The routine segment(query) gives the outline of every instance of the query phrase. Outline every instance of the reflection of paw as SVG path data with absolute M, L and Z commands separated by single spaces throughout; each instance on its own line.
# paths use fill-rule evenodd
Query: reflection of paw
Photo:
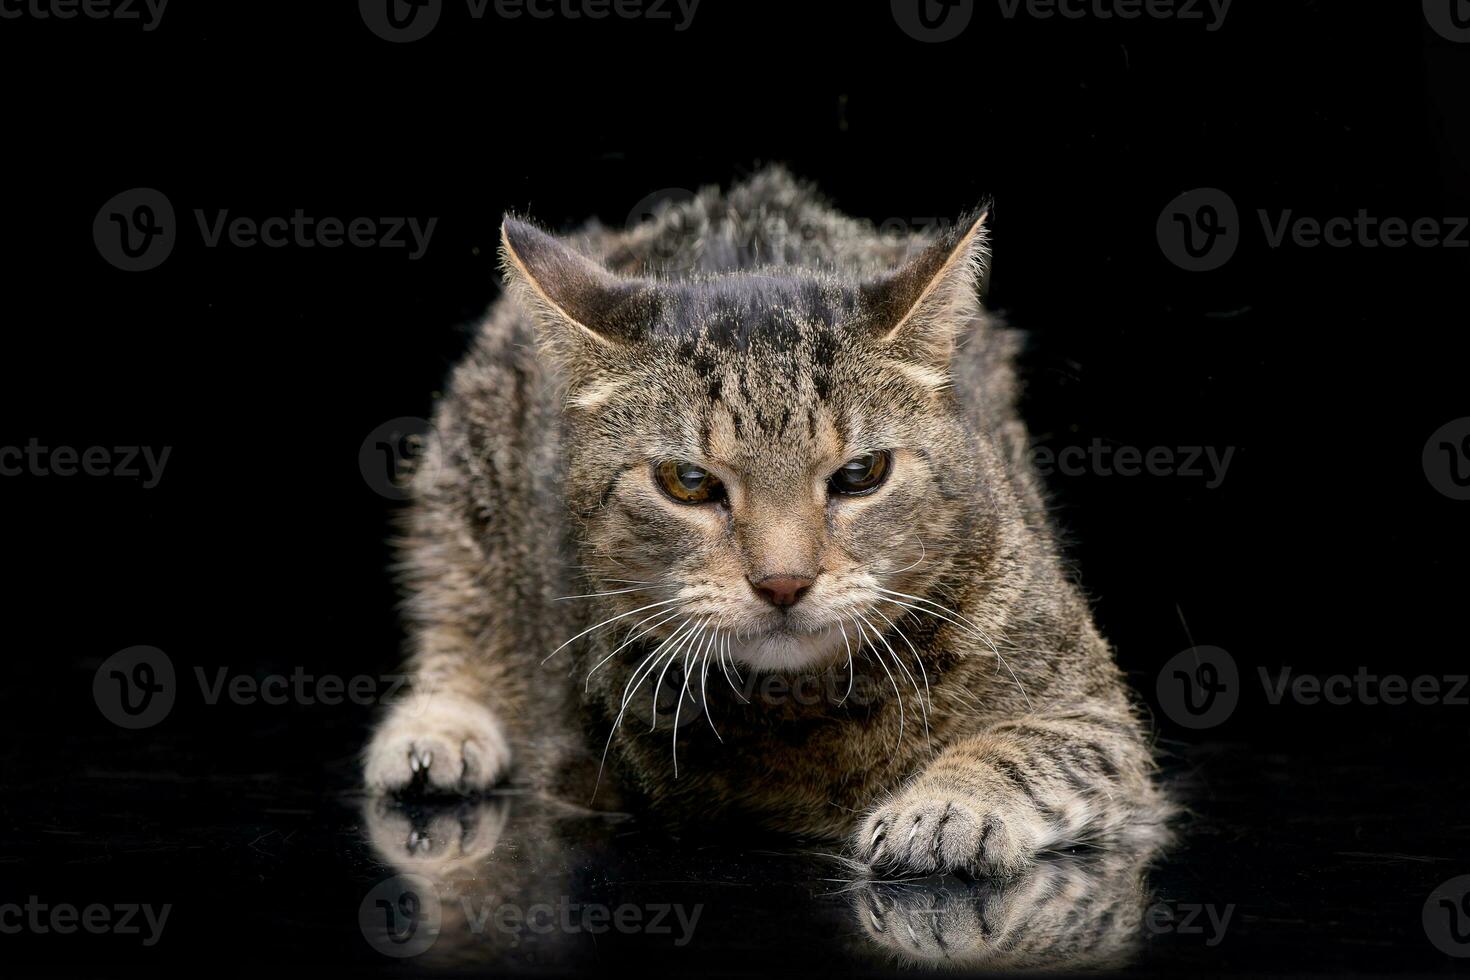
M 494 798 L 439 808 L 406 807 L 382 797 L 372 797 L 363 802 L 363 816 L 366 836 L 382 860 L 402 873 L 418 873 L 437 879 L 453 871 L 475 867 L 492 853 L 505 827 L 509 810 L 508 801 L 503 798 Z
M 410 702 L 396 706 L 377 728 L 364 754 L 364 782 L 369 790 L 380 792 L 400 791 L 420 782 L 433 791 L 466 793 L 489 788 L 507 772 L 512 757 L 502 724 L 488 708 L 469 699 L 434 693 L 420 703 Z
M 1123 966 L 1137 946 L 1146 896 L 1142 873 L 1155 851 L 1146 849 L 1131 853 L 1117 852 L 1084 858 L 1040 859 L 1016 876 L 1006 879 L 983 878 L 966 884 L 953 878 L 897 883 L 862 882 L 851 894 L 853 914 L 875 948 L 914 965 L 941 964 L 988 971 L 1073 971 Z
M 1040 845 L 1044 831 L 1032 809 L 1004 796 L 982 800 L 915 786 L 900 792 L 894 799 L 876 809 L 861 825 L 853 841 L 857 857 L 868 865 L 901 874 L 963 871 L 979 874 L 1013 875 L 1027 867 Z
M 869 938 L 881 948 L 896 953 L 905 960 L 922 963 L 942 962 L 953 959 L 982 959 L 987 951 L 987 939 L 992 927 L 985 919 L 986 896 L 982 887 L 973 895 L 958 885 L 886 887 L 869 884 L 853 893 L 853 912 Z

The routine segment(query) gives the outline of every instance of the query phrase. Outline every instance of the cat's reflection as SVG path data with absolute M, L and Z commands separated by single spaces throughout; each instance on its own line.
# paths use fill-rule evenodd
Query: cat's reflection
M 643 937 L 666 950 L 694 943 L 691 954 L 718 951 L 722 958 L 758 952 L 760 934 L 784 941 L 753 922 L 791 877 L 831 879 L 831 868 L 820 858 L 768 857 L 767 898 L 749 892 L 749 904 L 731 908 L 727 869 L 752 867 L 754 856 L 733 843 L 691 854 L 683 847 L 668 848 L 657 834 L 639 833 L 626 816 L 597 813 L 534 794 L 514 794 L 433 806 L 368 798 L 362 808 L 364 835 L 378 859 L 391 870 L 371 897 L 372 942 L 388 955 L 417 955 L 422 963 L 565 969 L 597 963 L 620 938 L 613 912 L 631 908 L 640 914 L 632 931 L 651 923 L 651 910 L 664 908 L 665 933 Z M 1148 837 L 1124 846 L 1051 856 L 1011 880 L 966 882 L 952 877 L 901 881 L 856 880 L 828 902 L 802 909 L 786 906 L 776 929 L 817 936 L 834 915 L 855 923 L 846 953 L 871 964 L 874 959 L 906 969 L 947 968 L 994 971 L 1068 971 L 1126 966 L 1141 942 L 1147 901 L 1146 871 L 1165 841 Z M 424 929 L 407 941 L 414 923 L 393 925 L 398 914 L 423 917 Z M 827 957 L 838 950 L 812 947 L 807 951 Z M 706 904 L 719 912 L 698 918 Z M 377 927 L 387 914 L 387 934 Z
M 849 893 L 853 913 L 863 934 L 886 958 L 907 966 L 1010 972 L 1113 969 L 1128 964 L 1141 944 L 1148 894 L 1146 871 L 1165 843 L 1161 838 L 1136 841 L 1124 846 L 1046 857 L 1020 876 L 1004 880 L 963 881 L 949 877 L 900 882 L 858 881 Z
M 590 944 L 591 934 L 580 927 L 583 911 L 576 903 L 588 846 L 600 846 L 624 818 L 617 815 L 597 814 L 533 795 L 497 795 L 449 804 L 406 804 L 382 797 L 365 799 L 362 806 L 363 834 L 379 861 L 397 873 L 378 884 L 388 909 L 403 905 L 425 920 L 417 946 L 371 934 L 367 938 L 389 955 L 421 955 L 428 962 L 506 962 L 523 964 L 575 961 L 579 947 Z M 410 902 L 401 902 L 403 892 L 412 893 Z

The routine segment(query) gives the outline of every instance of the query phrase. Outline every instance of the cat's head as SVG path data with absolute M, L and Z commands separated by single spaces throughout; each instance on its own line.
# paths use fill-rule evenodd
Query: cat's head
M 983 212 L 919 248 L 898 267 L 866 278 L 786 268 L 677 281 L 622 277 L 524 221 L 505 220 L 501 255 L 508 286 L 537 320 L 541 345 L 566 382 L 564 441 L 567 502 L 579 521 L 580 561 L 617 613 L 636 612 L 620 621 L 660 640 L 705 626 L 696 646 L 724 650 L 759 670 L 806 670 L 832 663 L 909 612 L 906 606 L 959 562 L 974 562 L 978 515 L 992 478 L 954 394 L 950 364 L 956 345 L 979 315 L 978 285 L 987 257 Z

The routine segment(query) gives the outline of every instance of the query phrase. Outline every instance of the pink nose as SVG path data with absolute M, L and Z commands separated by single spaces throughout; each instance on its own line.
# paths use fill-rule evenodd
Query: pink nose
M 788 575 L 774 575 L 751 583 L 756 592 L 768 601 L 779 607 L 788 607 L 797 603 L 813 584 L 815 579 Z

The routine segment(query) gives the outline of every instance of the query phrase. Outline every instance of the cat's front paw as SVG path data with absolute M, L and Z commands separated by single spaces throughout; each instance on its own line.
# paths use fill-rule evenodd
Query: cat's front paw
M 470 699 L 433 693 L 424 698 L 395 706 L 379 726 L 365 750 L 363 769 L 365 786 L 373 792 L 397 792 L 421 785 L 433 791 L 468 793 L 490 788 L 508 771 L 511 760 L 510 747 L 502 723 L 489 708 Z
M 1012 875 L 1026 868 L 1040 848 L 1044 832 L 1033 809 L 1001 794 L 989 799 L 918 784 L 904 790 L 870 814 L 857 831 L 853 843 L 857 858 L 875 869 L 892 874 L 928 874 L 961 871 L 977 875 Z

